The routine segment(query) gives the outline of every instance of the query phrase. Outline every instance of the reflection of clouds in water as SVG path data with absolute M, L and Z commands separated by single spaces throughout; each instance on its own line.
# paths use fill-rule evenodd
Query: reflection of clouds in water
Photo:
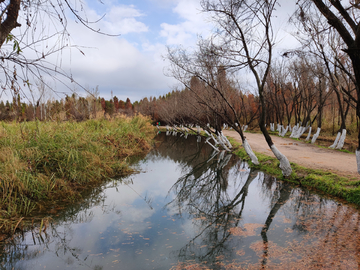
M 227 160 L 216 157 L 207 163 L 212 151 L 194 153 L 194 147 L 183 148 L 181 143 L 176 153 L 170 151 L 168 146 L 162 146 L 169 158 L 148 159 L 139 165 L 141 173 L 126 178 L 121 181 L 109 183 L 106 190 L 90 199 L 96 202 L 91 208 L 77 212 L 81 208 L 74 207 L 69 210 L 70 219 L 56 228 L 58 236 L 49 228 L 46 233 L 53 235 L 47 239 L 47 246 L 38 241 L 35 246 L 30 246 L 26 252 L 37 254 L 35 259 L 26 259 L 26 269 L 35 268 L 40 264 L 50 269 L 58 267 L 62 269 L 64 265 L 80 269 L 93 269 L 97 264 L 106 269 L 167 269 L 178 262 L 204 258 L 211 267 L 213 261 L 226 262 L 243 259 L 242 254 L 255 262 L 259 259 L 251 248 L 258 242 L 259 257 L 264 249 L 261 227 L 267 224 L 269 229 L 266 236 L 269 240 L 269 255 L 275 249 L 270 243 L 286 243 L 291 239 L 299 241 L 305 237 L 313 237 L 314 221 L 321 234 L 333 231 L 336 226 L 345 230 L 348 223 L 357 223 L 350 218 L 358 213 L 347 212 L 335 202 L 329 203 L 324 199 L 298 189 L 292 190 L 285 184 L 256 171 L 251 172 L 246 163 L 238 163 L 236 159 Z M 232 227 L 248 234 L 235 236 L 231 235 Z M 26 244 L 32 244 L 32 234 L 26 234 Z M 187 177 L 181 176 L 181 170 L 189 172 Z M 328 224 L 332 217 L 336 219 L 333 226 Z M 248 230 L 250 225 L 256 227 L 253 232 Z M 192 161 L 187 163 L 185 157 L 191 157 Z M 18 262 L 14 269 L 21 269 Z M 353 226 L 348 231 L 359 227 Z M 284 256 L 292 256 L 284 252 Z M 274 220 L 270 219 L 272 212 Z M 334 240 L 338 236 L 334 233 Z
M 270 201 L 268 197 L 262 196 L 261 189 L 258 188 L 264 176 L 263 172 L 259 172 L 254 180 L 250 185 L 248 190 L 248 194 L 246 198 L 246 202 L 243 213 L 242 218 L 242 223 L 264 223 L 268 214 L 270 206 Z
M 231 177 L 231 181 L 229 181 L 229 185 L 226 191 L 229 195 L 231 199 L 232 198 L 240 191 L 247 180 L 251 171 L 247 163 L 243 162 L 239 162 L 238 164 L 229 170 L 229 176 Z
M 139 194 L 144 193 L 149 189 L 148 197 L 165 196 L 173 184 L 175 180 L 179 177 L 179 171 L 178 166 L 176 163 L 165 161 L 167 160 L 162 160 L 154 163 L 150 161 L 146 164 L 145 173 L 142 173 L 132 176 L 133 182 L 134 184 L 130 186 L 136 190 Z M 130 192 L 128 189 L 124 192 Z M 130 204 L 132 202 L 126 201 Z
M 166 210 L 168 215 L 173 216 L 177 215 L 177 216 L 181 215 L 181 210 L 183 209 L 179 209 L 178 205 L 174 204 L 175 203 L 171 203 L 166 206 Z

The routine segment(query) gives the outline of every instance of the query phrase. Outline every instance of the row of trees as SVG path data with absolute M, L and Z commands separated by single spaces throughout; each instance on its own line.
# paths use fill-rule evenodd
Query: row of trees
M 264 89 L 266 112 L 266 124 L 277 123 L 284 126 L 302 123 L 315 127 L 319 127 L 329 134 L 333 134 L 346 128 L 349 132 L 356 132 L 358 127 L 355 104 L 341 91 L 332 87 L 330 79 L 326 74 L 326 70 L 322 69 L 319 62 L 312 62 L 310 56 L 305 59 L 300 59 L 296 57 L 290 61 L 284 61 L 273 64 Z M 182 114 L 194 115 L 189 99 L 192 99 L 190 89 L 184 87 L 184 91 L 176 90 L 158 98 L 151 97 L 140 100 L 136 107 L 136 111 L 149 116 L 156 122 L 167 124 L 183 124 L 191 119 Z M 257 127 L 260 113 L 258 96 L 254 95 L 251 91 L 234 80 L 224 72 L 230 92 L 229 97 L 242 125 L 246 125 L 252 128 Z M 195 112 L 202 121 L 212 123 L 212 117 L 206 115 L 208 110 Z M 355 85 L 348 81 L 343 81 L 342 88 L 350 92 L 355 92 Z M 194 84 L 196 80 L 195 76 L 190 83 L 191 88 L 195 88 Z M 206 98 L 204 93 L 211 94 L 204 91 L 201 94 L 204 99 L 211 99 L 211 96 Z
M 286 65 L 274 64 L 274 48 L 276 41 L 272 24 L 273 13 L 278 4 L 276 0 L 261 1 L 229 0 L 202 0 L 201 4 L 204 12 L 210 13 L 216 25 L 216 31 L 209 39 L 199 39 L 196 50 L 186 51 L 182 47 L 168 48 L 168 58 L 171 63 L 168 73 L 182 83 L 188 92 L 185 107 L 190 109 L 184 111 L 181 116 L 174 111 L 180 101 L 175 99 L 174 106 L 168 108 L 166 115 L 178 114 L 171 122 L 194 122 L 204 127 L 210 122 L 217 133 L 221 127 L 221 123 L 225 123 L 238 132 L 249 155 L 254 156 L 241 129 L 241 111 L 237 110 L 238 103 L 241 101 L 239 87 L 234 86 L 235 79 L 246 71 L 253 76 L 256 99 L 258 103 L 257 122 L 271 150 L 280 162 L 280 166 L 285 176 L 291 175 L 291 167 L 286 157 L 280 153 L 272 141 L 266 128 L 266 122 L 301 122 L 302 129 L 316 121 L 321 129 L 324 109 L 334 93 L 336 97 L 338 111 L 341 118 L 341 128 L 345 129 L 346 119 L 351 107 L 355 108 L 357 117 L 360 118 L 360 66 L 359 11 L 360 7 L 357 1 L 344 2 L 337 0 L 333 1 L 307 0 L 297 1 L 298 9 L 291 19 L 298 32 L 297 37 L 303 46 L 298 50 L 287 51 L 282 55 L 288 59 Z M 360 131 L 359 136 L 359 147 L 356 152 L 360 171 Z M 257 159 L 251 158 L 255 164 Z
M 63 120 L 71 120 L 82 121 L 88 119 L 92 119 L 101 116 L 107 116 L 112 117 L 118 114 L 130 115 L 134 115 L 134 107 L 129 98 L 125 101 L 119 100 L 116 96 L 110 100 L 106 100 L 100 97 L 96 98 L 92 96 L 84 97 L 80 97 L 75 94 L 59 100 L 49 100 L 46 102 L 40 102 L 36 104 L 21 102 L 19 94 L 16 100 L 15 97 L 12 102 L 6 101 L 5 104 L 2 100 L 0 103 L 0 121 L 32 121 L 37 119 L 41 121 L 52 120 L 62 121 Z

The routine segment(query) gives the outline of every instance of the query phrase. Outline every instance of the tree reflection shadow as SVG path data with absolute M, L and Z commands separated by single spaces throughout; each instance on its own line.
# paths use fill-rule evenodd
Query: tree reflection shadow
M 278 196 L 270 211 L 263 227 L 261 231 L 261 236 L 263 241 L 264 247 L 262 264 L 262 268 L 266 267 L 268 256 L 268 249 L 269 249 L 267 233 L 273 221 L 275 216 L 281 207 L 289 200 L 291 193 L 293 189 L 289 184 L 283 182 L 279 182 L 280 185 L 277 185 Z M 273 196 L 274 199 L 277 196 Z M 270 182 L 269 180 L 268 183 Z M 274 194 L 276 193 L 275 191 Z
M 82 195 L 84 200 L 79 203 L 64 206 L 58 205 L 59 211 L 50 218 L 38 213 L 27 219 L 42 220 L 42 223 L 36 223 L 20 233 L 14 235 L 5 241 L 0 243 L 0 269 L 29 269 L 25 264 L 24 267 L 21 263 L 35 259 L 43 255 L 45 251 L 50 252 L 61 258 L 67 257 L 65 265 L 73 265 L 75 261 L 80 265 L 90 269 L 102 269 L 99 265 L 91 266 L 86 262 L 87 258 L 83 259 L 78 255 L 83 252 L 79 247 L 69 245 L 72 241 L 74 234 L 72 227 L 74 224 L 89 223 L 94 217 L 94 213 L 90 209 L 95 206 L 100 207 L 105 212 L 114 211 L 114 207 L 104 204 L 105 201 L 104 186 L 92 188 L 85 191 Z M 55 242 L 55 249 L 49 246 Z M 27 231 L 26 235 L 24 231 Z
M 180 216 L 184 212 L 190 214 L 199 229 L 197 234 L 180 251 L 178 255 L 181 261 L 194 260 L 198 262 L 206 262 L 210 265 L 214 265 L 223 256 L 232 252 L 225 243 L 231 235 L 231 228 L 238 226 L 244 208 L 249 186 L 253 180 L 258 177 L 258 172 L 251 172 L 246 163 L 241 162 L 234 156 L 223 152 L 219 153 L 215 151 L 207 157 L 208 158 L 198 162 L 191 167 L 183 166 L 183 171 L 187 171 L 173 186 L 171 190 L 177 196 L 166 206 L 177 208 Z M 229 174 L 232 174 L 231 179 L 237 179 L 241 187 L 233 194 L 229 194 Z
M 185 162 L 182 169 L 185 173 L 174 185 L 171 191 L 177 195 L 167 206 L 176 208 L 180 217 L 185 213 L 189 213 L 198 232 L 191 240 L 174 255 L 178 257 L 179 264 L 172 269 L 185 269 L 187 264 L 193 264 L 201 270 L 203 266 L 213 269 L 291 269 L 328 269 L 341 268 L 360 269 L 360 218 L 358 210 L 315 194 L 305 189 L 301 189 L 261 173 L 250 171 L 244 163 L 233 160 L 230 156 L 212 153 L 205 159 L 199 160 L 196 165 L 188 166 Z M 261 184 L 261 193 L 263 197 L 270 201 L 270 207 L 259 234 L 253 233 L 255 238 L 260 236 L 261 241 L 253 242 L 248 248 L 256 252 L 258 260 L 245 257 L 245 251 L 241 250 L 236 251 L 236 245 L 230 243 L 237 229 L 244 233 L 249 228 L 240 224 L 250 185 L 255 180 Z M 231 193 L 233 184 L 230 178 L 241 183 L 236 192 Z M 249 235 L 238 233 L 240 241 Z M 270 239 L 268 233 L 273 227 Z M 278 221 L 273 226 L 276 216 Z M 230 255 L 235 253 L 234 248 L 238 255 Z M 242 225 L 246 230 L 241 229 Z

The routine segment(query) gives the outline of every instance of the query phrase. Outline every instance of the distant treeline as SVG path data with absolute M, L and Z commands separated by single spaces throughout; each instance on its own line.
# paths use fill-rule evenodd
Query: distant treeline
M 93 119 L 99 116 L 107 115 L 111 117 L 118 113 L 124 114 L 129 116 L 134 114 L 134 107 L 128 97 L 125 101 L 119 100 L 116 96 L 109 100 L 100 97 L 96 98 L 89 96 L 85 98 L 74 94 L 59 100 L 48 100 L 47 102 L 32 104 L 33 103 L 22 102 L 19 95 L 11 102 L 7 101 L 0 101 L 0 121 L 32 121 L 37 119 L 41 121 L 48 120 L 53 120 L 60 121 L 71 120 L 82 121 L 88 119 Z

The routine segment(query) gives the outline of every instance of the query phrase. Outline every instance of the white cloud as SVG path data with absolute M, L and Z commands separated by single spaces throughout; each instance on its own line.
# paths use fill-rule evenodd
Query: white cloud
M 210 33 L 211 26 L 207 19 L 205 14 L 201 12 L 201 7 L 199 1 L 189 0 L 180 0 L 176 6 L 172 11 L 179 16 L 182 22 L 175 24 L 162 23 L 161 25 L 162 29 L 160 33 L 162 37 L 166 38 L 167 45 L 177 45 L 182 44 L 184 45 L 195 44 L 198 34 L 206 35 Z
M 132 102 L 147 96 L 161 95 L 169 91 L 169 89 L 174 83 L 174 79 L 166 77 L 163 73 L 164 63 L 162 56 L 165 52 L 165 45 L 158 43 L 153 43 L 145 39 L 141 40 L 143 43 L 139 44 L 132 42 L 123 35 L 117 37 L 102 35 L 91 31 L 85 28 L 82 25 L 69 20 L 69 24 L 68 28 L 71 34 L 72 44 L 78 45 L 84 55 L 76 49 L 64 50 L 61 56 L 63 70 L 71 70 L 74 79 L 83 86 L 94 88 L 99 84 L 100 95 L 108 99 L 110 98 L 110 91 L 119 98 L 125 100 L 128 96 Z M 129 22 L 139 16 L 143 14 L 132 6 L 122 6 L 118 7 L 114 7 L 106 17 L 107 21 L 101 23 L 101 32 L 114 33 L 116 28 L 110 21 L 114 21 L 119 18 L 117 23 Z M 147 27 L 139 27 L 135 30 L 137 24 L 133 24 L 134 29 L 123 25 L 123 29 L 128 29 L 125 31 L 145 31 Z M 97 18 L 100 16 L 93 10 L 88 10 L 89 18 Z M 46 60 L 56 62 L 57 56 L 53 55 Z M 57 87 L 62 87 L 58 83 Z
M 105 18 L 104 16 L 106 29 L 110 29 L 112 33 L 119 33 L 123 35 L 130 33 L 139 33 L 148 31 L 148 26 L 141 22 L 135 19 L 144 16 L 141 12 L 132 5 L 129 6 L 121 5 L 112 7 Z

